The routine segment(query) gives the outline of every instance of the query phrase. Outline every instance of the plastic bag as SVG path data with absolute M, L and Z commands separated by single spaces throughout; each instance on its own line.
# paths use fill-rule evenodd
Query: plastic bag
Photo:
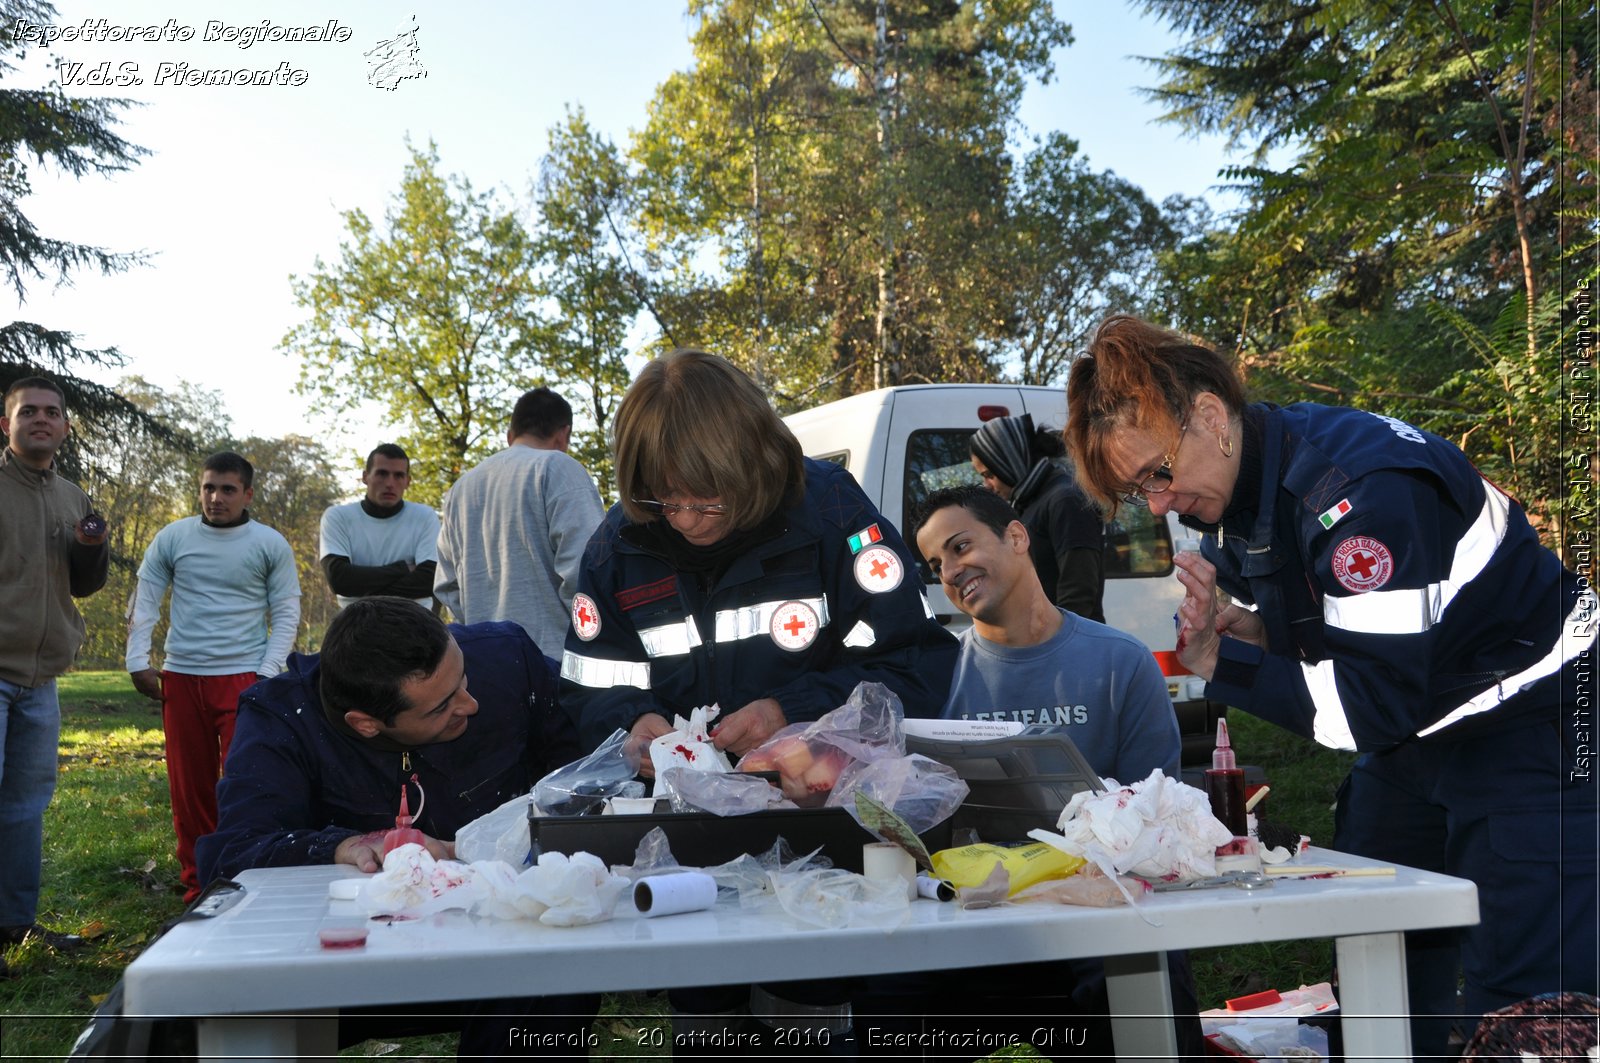
M 640 766 L 640 744 L 631 740 L 630 733 L 619 728 L 588 756 L 550 772 L 535 785 L 533 792 L 534 804 L 542 815 L 565 815 L 598 814 L 606 798 L 617 796 L 643 796 L 643 787 L 634 780 Z
M 969 793 L 969 788 L 952 767 L 917 753 L 853 763 L 841 776 L 837 786 L 827 802 L 829 807 L 844 807 L 861 823 L 854 801 L 856 794 L 865 793 L 893 811 L 916 833 L 921 834 L 952 816 Z
M 910 901 L 902 883 L 870 881 L 860 874 L 835 868 L 817 851 L 796 858 L 781 837 L 760 857 L 747 854 L 708 870 L 722 888 L 737 890 L 742 908 L 778 907 L 793 918 L 810 925 L 834 928 L 853 926 L 893 927 L 908 918 Z
M 500 861 L 514 868 L 522 868 L 531 865 L 530 841 L 527 820 L 532 794 L 522 794 L 460 828 L 454 841 L 457 860 L 471 864 L 483 861 Z
M 671 793 L 674 811 L 702 811 L 721 816 L 737 815 L 773 809 L 792 809 L 797 807 L 761 777 L 737 772 L 714 774 L 673 766 L 658 777 L 664 789 Z
M 854 793 L 863 789 L 906 819 L 919 833 L 950 817 L 968 791 L 952 769 L 924 757 L 907 755 L 902 727 L 903 713 L 898 697 L 882 684 L 863 682 L 856 687 L 845 704 L 813 722 L 787 725 L 738 761 L 738 772 L 778 771 L 783 795 L 791 804 L 771 804 L 771 797 L 736 774 L 697 781 L 693 806 L 726 815 L 765 810 L 770 807 L 844 807 L 854 815 Z

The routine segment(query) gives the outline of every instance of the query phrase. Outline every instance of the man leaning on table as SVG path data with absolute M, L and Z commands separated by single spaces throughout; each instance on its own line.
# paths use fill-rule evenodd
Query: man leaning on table
M 526 794 L 543 773 L 578 756 L 576 735 L 555 702 L 556 670 L 518 625 L 505 622 L 450 627 L 407 598 L 373 597 L 351 602 L 330 624 L 319 655 L 292 655 L 282 674 L 257 684 L 242 694 L 231 752 L 218 790 L 219 830 L 201 840 L 197 853 L 203 881 L 257 867 L 343 863 L 365 872 L 378 870 L 385 831 L 393 828 L 402 790 L 434 857 L 451 857 L 457 830 L 518 794 Z M 461 1055 L 506 1055 L 512 1029 L 570 1036 L 580 1045 L 599 1002 L 595 994 L 448 1003 L 392 1004 L 381 1017 L 347 1011 L 341 1020 L 340 1043 L 404 1033 L 407 1015 L 460 1014 Z

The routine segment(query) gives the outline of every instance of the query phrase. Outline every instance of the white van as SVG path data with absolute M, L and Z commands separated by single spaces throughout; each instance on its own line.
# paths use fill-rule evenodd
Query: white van
M 995 417 L 1031 414 L 1035 425 L 1060 427 L 1066 423 L 1066 395 L 1062 388 L 993 384 L 940 384 L 891 387 L 856 395 L 783 418 L 809 457 L 836 462 L 847 467 L 888 520 L 904 533 L 906 514 L 935 489 L 980 481 L 970 464 L 970 439 L 981 423 Z M 1164 520 L 1139 507 L 1122 507 L 1115 522 L 1107 526 L 1104 607 L 1108 623 L 1139 638 L 1154 653 L 1165 674 L 1183 735 L 1185 765 L 1209 757 L 1221 705 L 1204 702 L 1204 681 L 1185 672 L 1174 655 L 1174 616 L 1183 595 L 1171 562 L 1175 540 L 1196 534 L 1181 527 L 1170 513 Z M 942 622 L 957 630 L 971 622 L 951 604 L 919 555 L 919 566 L 930 604 Z

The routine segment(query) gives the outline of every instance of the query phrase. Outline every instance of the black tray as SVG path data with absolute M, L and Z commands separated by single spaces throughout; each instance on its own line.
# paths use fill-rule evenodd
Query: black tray
M 726 863 L 742 854 L 760 855 L 769 850 L 780 836 L 787 842 L 794 857 L 802 856 L 819 848 L 835 867 L 862 872 L 862 847 L 877 840 L 840 807 L 802 810 L 774 810 L 725 817 L 703 812 L 555 817 L 529 816 L 529 830 L 535 857 L 540 851 L 592 853 L 608 864 L 633 864 L 639 841 L 651 830 L 660 826 L 666 833 L 674 858 L 682 866 L 705 867 Z M 950 847 L 950 824 L 948 820 L 921 836 L 930 852 Z

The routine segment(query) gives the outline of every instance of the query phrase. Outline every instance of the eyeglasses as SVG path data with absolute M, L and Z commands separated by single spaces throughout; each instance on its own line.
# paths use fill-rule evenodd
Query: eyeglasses
M 1142 507 L 1148 507 L 1148 495 L 1163 493 L 1167 491 L 1173 478 L 1172 470 L 1177 454 L 1181 447 L 1187 428 L 1187 418 L 1180 426 L 1180 437 L 1172 452 L 1165 455 L 1161 464 L 1151 472 L 1138 484 L 1121 494 L 1121 500 L 1131 505 Z
M 686 511 L 701 516 L 721 516 L 727 512 L 727 505 L 720 503 L 676 504 L 646 499 L 632 499 L 631 501 L 652 515 L 661 516 L 670 516 Z

